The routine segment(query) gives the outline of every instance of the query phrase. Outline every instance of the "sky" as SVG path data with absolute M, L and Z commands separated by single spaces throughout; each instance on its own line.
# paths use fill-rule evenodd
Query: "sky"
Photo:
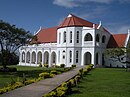
M 102 26 L 106 28 L 109 32 L 116 34 L 117 33 L 127 33 L 130 28 L 130 0 L 0 0 L 0 19 L 13 25 L 13 24 L 20 28 L 22 28 L 26 30 L 26 31 L 30 31 L 33 34 L 37 32 L 41 26 L 43 28 L 48 28 L 52 27 L 57 26 L 63 21 L 65 17 L 67 17 L 70 13 L 89 21 L 94 23 L 99 24 L 100 20 L 102 22 Z

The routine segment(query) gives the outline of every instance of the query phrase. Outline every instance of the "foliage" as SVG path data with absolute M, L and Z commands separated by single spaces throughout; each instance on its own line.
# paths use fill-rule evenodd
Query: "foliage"
M 55 70 L 53 70 L 49 73 L 57 75 L 59 73 Z
M 65 64 L 60 64 L 60 67 L 63 68 L 65 67 Z
M 125 53 L 126 55 L 126 49 L 124 48 L 110 48 L 112 49 L 107 49 L 105 53 L 105 56 L 110 57 L 112 59 L 110 60 L 122 62 L 120 57 L 122 56 L 126 57 Z
M 71 68 L 72 66 L 73 68 L 76 67 L 76 64 L 72 64 Z
M 42 67 L 42 64 L 40 62 L 39 67 Z
M 16 57 L 16 53 L 19 47 L 24 45 L 27 44 L 32 37 L 32 36 L 29 32 L 24 30 L 25 29 L 19 28 L 18 28 L 14 25 L 10 25 L 10 24 L 5 22 L 1 20 L 0 21 L 0 54 L 1 60 L 0 60 L 2 65 L 3 65 L 4 68 L 6 68 L 6 64 L 7 65 L 11 64 L 10 61 L 11 63 L 13 58 L 14 60 L 12 61 L 17 60 L 14 58 Z M 14 57 L 12 57 L 13 55 Z
M 48 64 L 44 64 L 44 67 L 48 68 Z
M 50 74 L 46 72 L 42 72 L 44 73 L 40 73 L 39 76 L 40 77 L 46 78 L 50 78 Z

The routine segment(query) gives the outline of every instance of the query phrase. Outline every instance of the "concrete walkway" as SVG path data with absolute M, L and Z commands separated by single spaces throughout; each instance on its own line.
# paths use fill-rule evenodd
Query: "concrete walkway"
M 74 69 L 67 72 L 63 73 L 59 75 L 54 76 L 53 78 L 49 78 L 35 83 L 19 88 L 11 91 L 4 94 L 0 95 L 0 97 L 42 97 L 42 95 L 48 93 L 53 90 L 59 86 L 64 82 L 67 81 L 72 78 L 76 75 L 78 74 L 79 70 L 80 69 L 85 67 L 78 67 Z

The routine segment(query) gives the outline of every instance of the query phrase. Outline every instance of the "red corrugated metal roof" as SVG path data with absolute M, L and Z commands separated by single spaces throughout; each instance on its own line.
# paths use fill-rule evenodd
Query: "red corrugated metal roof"
M 124 47 L 125 42 L 127 37 L 127 34 L 113 34 L 115 35 L 111 35 L 111 36 L 108 43 L 107 47 L 109 48 L 113 48 Z
M 88 27 L 93 27 L 93 23 L 78 17 L 74 15 L 71 14 L 66 18 L 65 19 L 59 26 L 59 28 L 66 27 L 76 26 L 83 27 L 83 26 Z

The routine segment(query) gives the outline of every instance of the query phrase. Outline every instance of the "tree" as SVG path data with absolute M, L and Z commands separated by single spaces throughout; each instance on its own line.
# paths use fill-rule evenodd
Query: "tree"
M 126 66 L 129 71 L 130 67 L 129 63 L 130 65 L 130 59 L 129 61 L 130 57 L 130 44 L 128 44 L 126 48 L 115 48 L 107 49 L 105 53 L 106 56 L 110 58 L 110 59 L 114 61 L 118 61 L 122 63 L 127 63 Z M 126 59 L 125 61 L 120 60 L 123 58 L 127 58 Z
M 32 37 L 31 33 L 28 32 L 30 31 L 25 31 L 25 30 L 21 28 L 17 28 L 15 25 L 11 25 L 8 23 L 1 20 L 0 21 L 0 49 L 1 63 L 3 66 L 3 68 L 6 68 L 7 64 L 8 66 L 10 62 L 8 61 L 12 61 L 14 60 L 10 60 L 12 56 L 15 56 L 16 52 L 20 46 L 26 45 L 28 42 L 29 44 L 29 42 Z

